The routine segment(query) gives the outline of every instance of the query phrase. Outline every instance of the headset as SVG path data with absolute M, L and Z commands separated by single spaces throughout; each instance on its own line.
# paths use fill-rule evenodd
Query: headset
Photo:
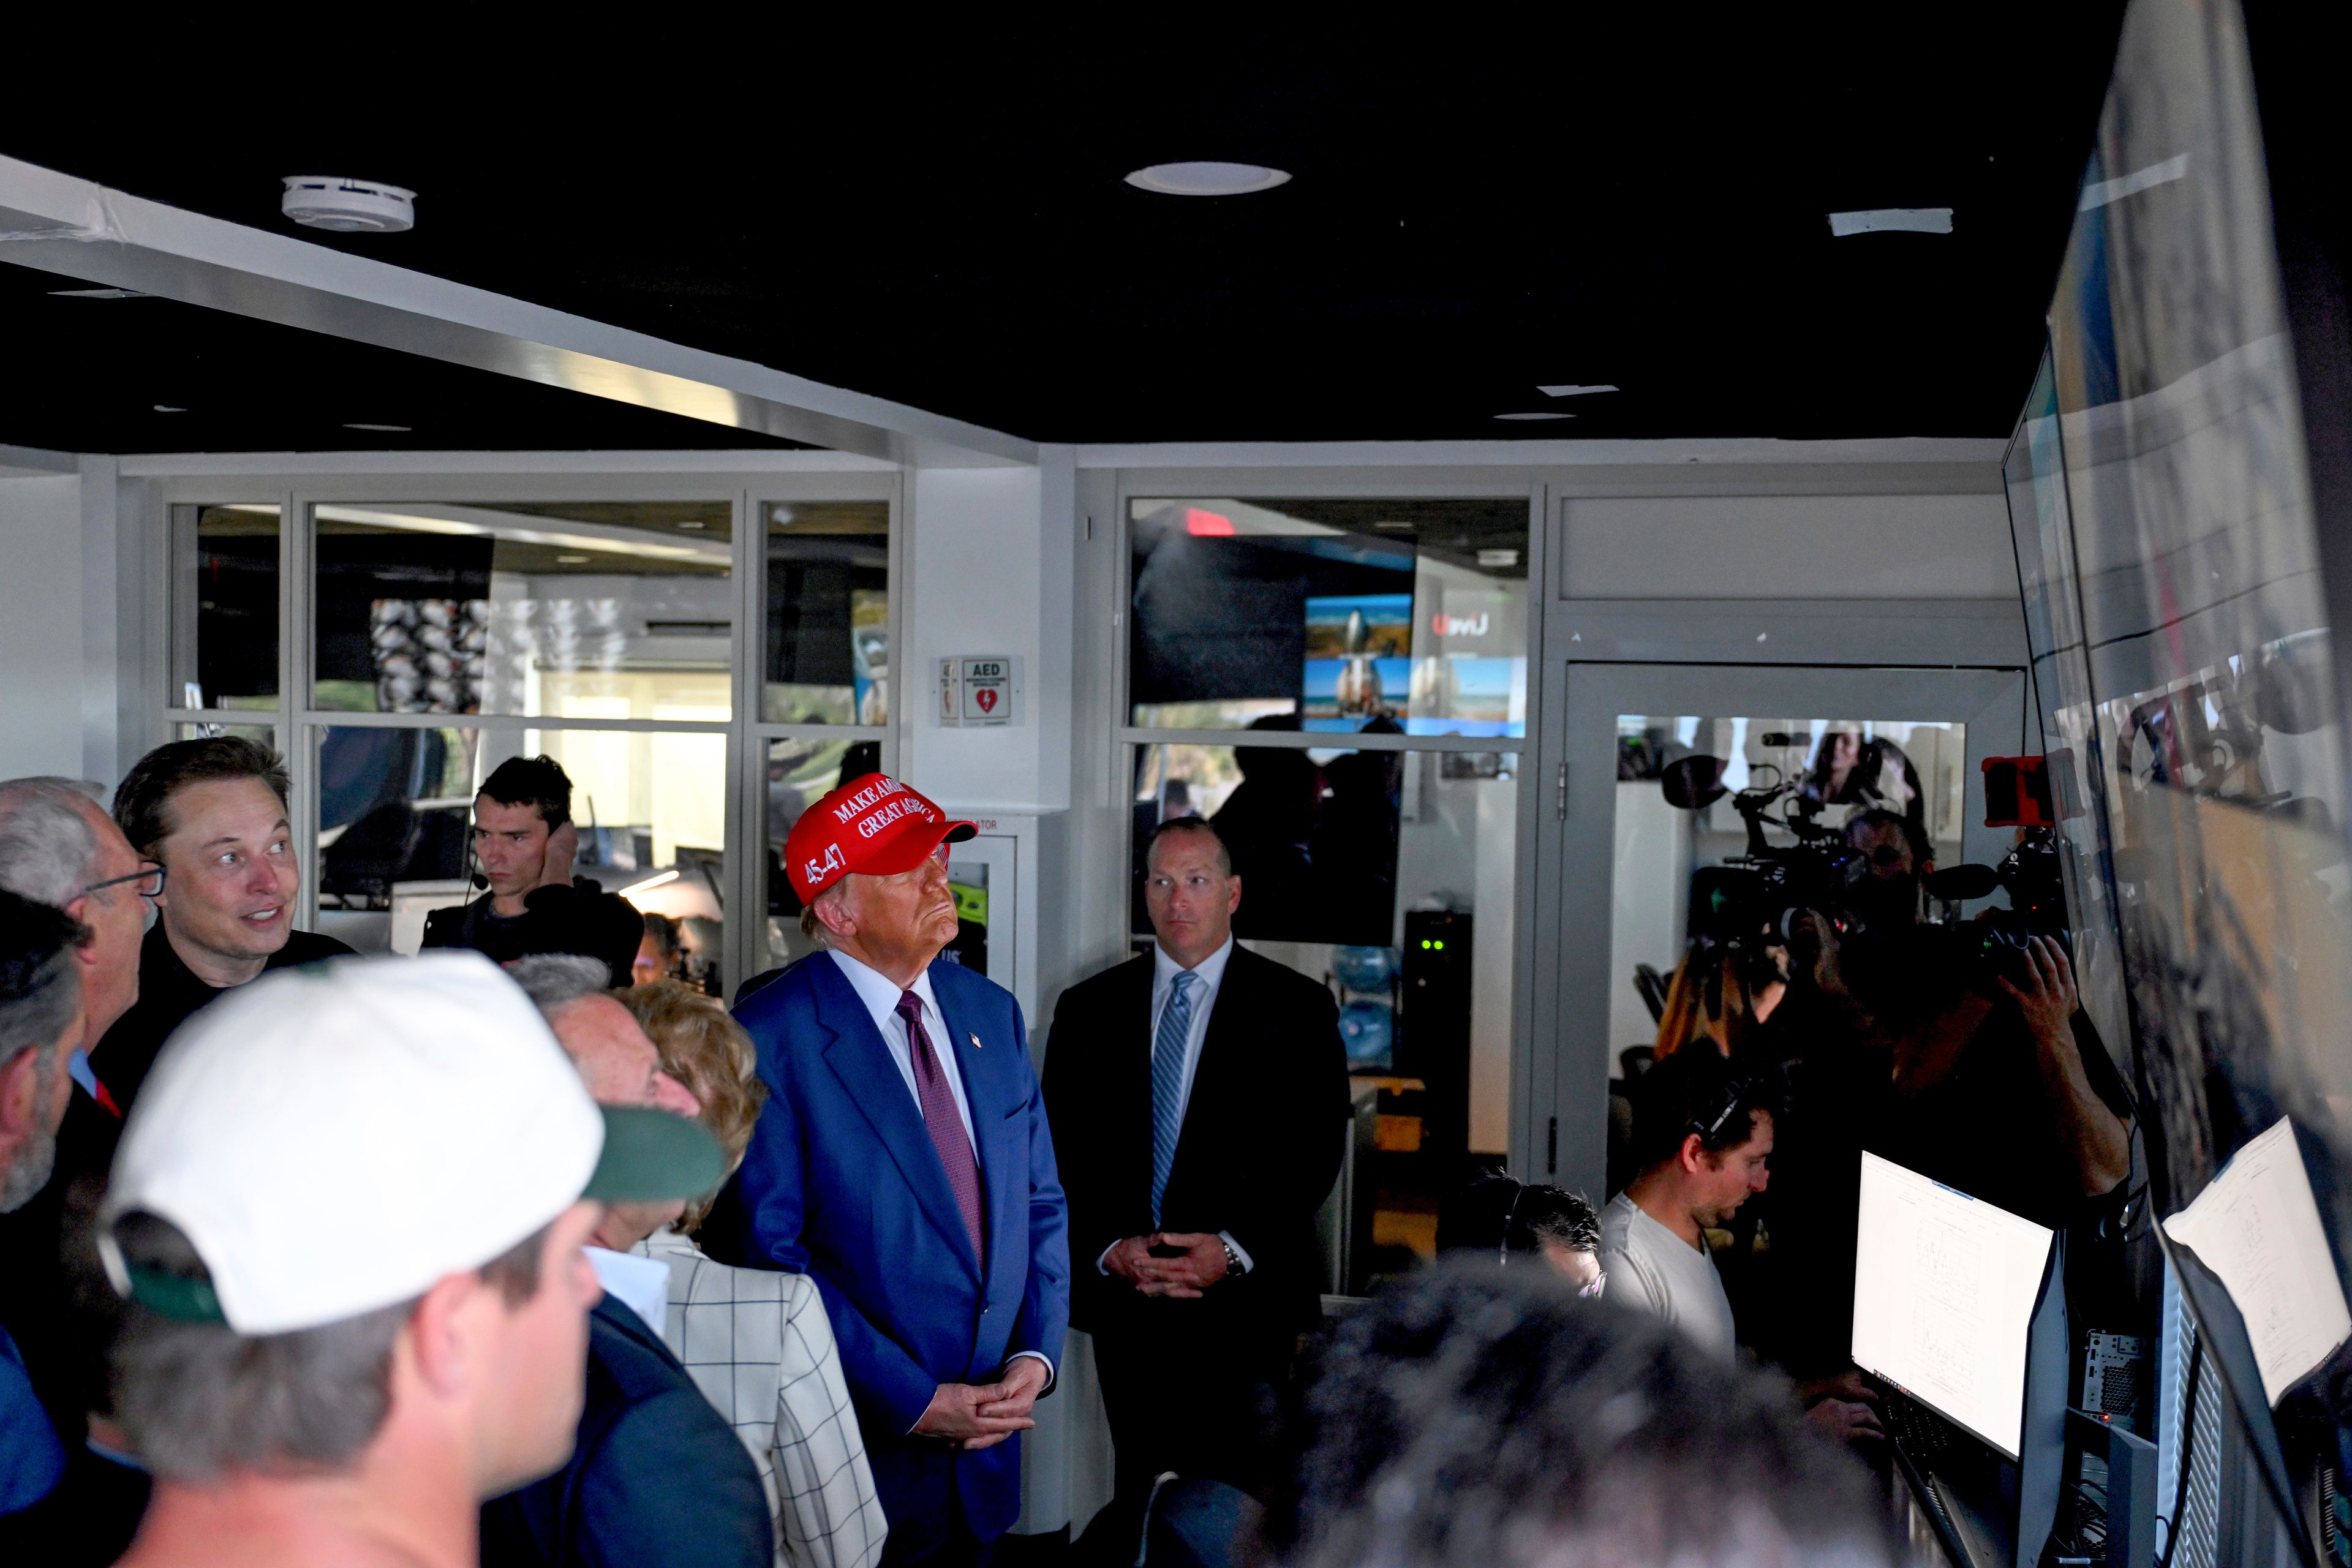
M 1508 1206 L 1497 1249 L 1497 1268 L 1507 1267 L 1510 1253 L 1509 1245 L 1517 1212 L 1528 1188 L 1527 1184 L 1517 1184 L 1514 1197 Z

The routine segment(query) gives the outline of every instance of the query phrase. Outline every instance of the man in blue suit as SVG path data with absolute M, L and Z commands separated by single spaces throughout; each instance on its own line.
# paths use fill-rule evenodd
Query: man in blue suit
M 946 847 L 974 832 L 897 780 L 874 773 L 847 783 L 808 807 L 787 838 L 783 860 L 804 906 L 803 928 L 824 946 L 741 1003 L 737 1016 L 754 1038 L 768 1098 L 739 1176 L 738 1194 L 751 1247 L 779 1268 L 813 1276 L 828 1308 L 889 1531 L 883 1563 L 979 1563 L 1019 1512 L 1019 1433 L 1053 1382 L 1069 1317 L 1066 1209 L 1020 1010 L 1009 992 L 938 955 L 957 933 Z

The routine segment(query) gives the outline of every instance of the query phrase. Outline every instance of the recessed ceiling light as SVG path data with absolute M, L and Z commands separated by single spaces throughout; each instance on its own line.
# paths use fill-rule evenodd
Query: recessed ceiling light
M 184 407 L 159 404 L 152 405 L 154 412 L 164 414 L 175 414 L 188 412 L 187 408 Z
M 1516 566 L 1519 561 L 1520 551 L 1511 548 L 1481 548 L 1476 552 L 1477 565 L 1486 568 L 1507 568 Z
M 140 291 L 122 288 L 103 287 L 49 291 L 51 297 L 103 300 L 136 299 L 149 297 Z
M 414 191 L 384 183 L 335 176 L 285 176 L 281 209 L 287 217 L 306 226 L 341 233 L 387 233 L 406 231 L 415 226 Z
M 1409 521 L 1375 521 L 1375 530 L 1409 532 L 1413 531 L 1416 525 Z
M 1615 384 L 1556 384 L 1552 385 L 1538 385 L 1538 390 L 1550 397 L 1562 397 L 1616 392 L 1620 390 Z
M 1150 165 L 1125 175 L 1125 182 L 1140 189 L 1174 195 L 1211 196 L 1249 194 L 1271 189 L 1289 182 L 1291 175 L 1286 171 L 1255 164 L 1218 162 L 1183 162 Z
M 1828 219 L 1833 237 L 1844 237 L 1874 232 L 1909 232 L 1947 235 L 1952 232 L 1953 209 L 1947 207 L 1922 208 L 1869 209 L 1828 214 Z
M 1559 411 L 1503 412 L 1493 416 L 1496 419 L 1506 421 L 1549 421 L 1571 419 L 1577 416 L 1572 414 Z
M 701 521 L 680 521 L 677 525 L 680 530 L 698 531 L 704 529 L 706 525 Z
M 589 563 L 592 558 L 586 554 L 559 553 L 555 558 L 558 563 L 570 564 L 582 564 Z
M 410 433 L 413 427 L 404 425 L 379 423 L 346 422 L 342 427 L 352 430 L 383 433 Z

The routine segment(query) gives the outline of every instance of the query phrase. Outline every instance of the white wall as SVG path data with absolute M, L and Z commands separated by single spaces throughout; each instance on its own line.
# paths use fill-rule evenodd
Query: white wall
M 1961 494 L 1595 497 L 1567 501 L 1563 561 L 1558 564 L 1562 596 L 1579 599 L 2011 599 L 2018 593 L 2005 500 L 1999 493 Z
M 1070 799 L 1071 658 L 1070 604 L 1075 468 L 1065 447 L 1034 468 L 914 469 L 908 473 L 906 569 L 909 614 L 903 635 L 910 655 L 898 691 L 905 722 L 900 752 L 908 781 L 944 804 L 1027 812 L 1065 810 Z M 957 729 L 940 726 L 935 715 L 938 659 L 962 655 L 1005 655 L 1024 663 L 1017 723 L 1001 729 Z
M 82 691 L 83 649 L 81 486 L 77 476 L 0 478 L 0 779 L 39 773 L 79 776 L 84 771 Z

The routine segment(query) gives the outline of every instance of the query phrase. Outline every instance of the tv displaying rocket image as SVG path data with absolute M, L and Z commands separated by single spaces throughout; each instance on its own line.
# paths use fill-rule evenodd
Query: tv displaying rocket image
M 1353 730 L 1370 718 L 1403 719 L 1409 710 L 1413 595 L 1405 593 L 1309 596 L 1305 601 L 1304 719 L 1307 728 Z

